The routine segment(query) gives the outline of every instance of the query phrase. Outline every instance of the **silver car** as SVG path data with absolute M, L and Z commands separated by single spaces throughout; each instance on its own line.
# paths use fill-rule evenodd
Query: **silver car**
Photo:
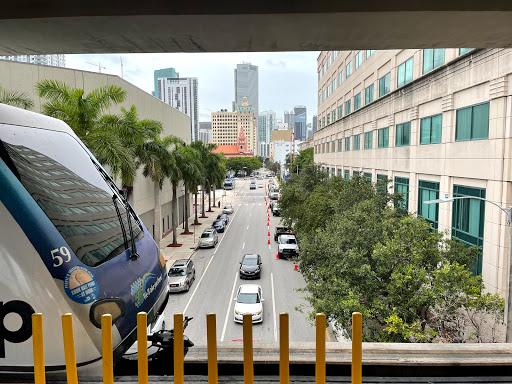
M 214 247 L 218 242 L 218 235 L 217 231 L 213 228 L 209 228 L 204 230 L 199 240 L 199 248 Z
M 195 268 L 192 260 L 188 259 L 180 259 L 175 261 L 169 271 L 168 275 L 169 287 L 169 291 L 172 292 L 189 291 L 192 284 L 195 279 Z
M 225 207 L 224 205 L 223 212 L 225 214 L 233 214 L 234 210 L 232 205 L 226 205 Z

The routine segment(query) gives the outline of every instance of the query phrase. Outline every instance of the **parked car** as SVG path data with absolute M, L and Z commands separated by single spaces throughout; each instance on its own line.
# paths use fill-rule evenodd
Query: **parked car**
M 217 220 L 221 220 L 224 221 L 225 225 L 227 225 L 229 221 L 228 215 L 224 213 L 223 214 L 219 214 L 217 217 Z
M 281 234 L 278 239 L 278 259 L 284 258 L 288 258 L 300 255 L 299 254 L 299 249 L 297 241 L 295 235 L 291 234 Z
M 215 247 L 215 246 L 218 242 L 218 234 L 215 228 L 209 228 L 204 230 L 199 240 L 199 248 L 210 247 Z
M 188 259 L 179 259 L 174 262 L 168 273 L 169 281 L 169 291 L 174 292 L 189 291 L 192 284 L 195 279 L 195 268 L 192 260 Z
M 272 212 L 273 216 L 280 216 L 280 214 L 279 207 L 277 202 L 274 202 L 272 205 Z
M 269 196 L 271 200 L 278 200 L 280 196 L 279 192 L 275 191 L 274 192 L 270 192 L 270 196 Z
M 212 228 L 216 230 L 219 233 L 221 233 L 225 232 L 226 225 L 224 221 L 222 220 L 215 220 L 212 224 Z
M 277 226 L 275 229 L 274 237 L 274 241 L 277 242 L 280 235 L 285 234 L 291 234 L 292 232 L 292 230 L 290 228 L 281 226 Z
M 252 284 L 244 284 L 239 287 L 235 300 L 234 313 L 234 321 L 236 322 L 243 323 L 243 315 L 247 313 L 252 314 L 252 322 L 255 323 L 262 322 L 263 318 L 263 305 L 262 290 L 260 285 Z
M 223 212 L 225 214 L 233 214 L 234 210 L 233 206 L 231 205 L 226 205 L 225 207 L 224 205 Z
M 256 254 L 245 254 L 242 259 L 240 263 L 240 267 L 239 272 L 240 278 L 260 278 L 261 274 L 261 264 L 262 264 L 260 255 Z

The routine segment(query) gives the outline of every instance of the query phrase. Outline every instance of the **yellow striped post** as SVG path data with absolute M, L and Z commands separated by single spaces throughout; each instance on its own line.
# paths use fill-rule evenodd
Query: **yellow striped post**
M 253 384 L 254 380 L 253 352 L 252 322 L 252 314 L 243 314 L 243 337 L 244 359 L 244 384 Z
M 104 314 L 101 319 L 102 341 L 102 355 L 103 377 L 103 384 L 113 384 L 114 379 L 113 370 L 113 357 L 112 334 L 112 316 L 109 314 Z
M 325 384 L 326 380 L 326 340 L 325 342 L 326 316 L 322 313 L 318 313 L 316 316 L 316 364 L 315 368 L 316 384 Z
M 45 384 L 45 374 L 44 353 L 43 330 L 43 318 L 41 313 L 33 313 L 32 316 L 32 325 L 33 345 L 34 367 L 34 380 L 35 384 Z
M 138 362 L 138 384 L 148 384 L 148 364 L 147 341 L 147 316 L 146 312 L 139 312 L 137 315 L 137 340 Z
M 351 368 L 352 380 L 352 384 L 362 384 L 362 314 L 358 312 L 354 312 L 352 315 L 352 364 Z
M 174 384 L 184 384 L 184 358 L 183 323 L 183 313 L 175 313 L 174 316 Z
M 207 345 L 208 367 L 208 384 L 218 384 L 218 370 L 217 351 L 216 328 L 216 317 L 215 313 L 207 313 Z
M 279 321 L 280 329 L 280 363 L 279 368 L 280 380 L 280 384 L 289 384 L 289 317 L 288 313 L 280 313 L 280 323 Z
M 67 380 L 67 384 L 78 384 L 77 371 L 76 359 L 74 341 L 73 327 L 72 320 L 72 316 L 71 312 L 66 314 L 62 315 L 62 324 L 63 334 L 64 348 L 66 368 Z

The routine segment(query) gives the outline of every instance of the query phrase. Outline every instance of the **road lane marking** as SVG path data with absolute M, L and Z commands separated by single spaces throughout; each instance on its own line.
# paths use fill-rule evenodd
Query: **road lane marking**
M 249 225 L 248 224 L 247 229 L 249 229 Z
M 271 249 L 271 245 L 270 244 L 268 245 L 269 249 Z
M 273 277 L 273 273 L 271 273 L 271 286 L 272 296 L 273 310 L 273 314 L 274 332 L 274 341 L 277 342 L 277 327 L 276 316 L 275 301 L 274 286 Z
M 245 243 L 244 241 L 242 248 L 243 250 L 245 247 Z
M 225 237 L 224 235 L 219 242 L 218 242 L 214 252 L 203 273 L 195 288 L 182 313 L 184 315 L 197 291 L 210 265 L 213 260 L 220 245 Z M 233 221 L 238 211 L 238 208 L 234 213 L 232 219 Z M 196 253 L 195 251 L 194 254 Z
M 233 302 L 234 294 L 234 293 L 236 286 L 238 274 L 238 272 L 235 273 L 235 278 L 228 306 L 226 314 L 225 320 L 221 337 L 220 342 L 224 341 L 225 334 L 227 326 L 227 323 L 229 318 L 229 314 L 232 302 Z

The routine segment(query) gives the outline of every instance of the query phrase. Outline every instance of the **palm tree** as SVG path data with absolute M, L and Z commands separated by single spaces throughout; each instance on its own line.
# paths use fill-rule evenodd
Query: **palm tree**
M 216 185 L 220 185 L 225 175 L 225 168 L 223 158 L 220 154 L 209 152 L 207 158 L 207 162 L 206 171 L 208 183 L 208 193 L 210 199 L 210 191 L 213 187 L 213 200 L 215 205 L 215 195 Z M 211 203 L 209 203 L 209 210 L 211 210 Z
M 201 141 L 195 141 L 190 145 L 197 151 L 201 165 L 202 163 L 201 181 L 200 185 L 202 186 L 202 191 L 201 196 L 202 200 L 201 211 L 201 217 L 205 218 L 205 203 L 204 192 L 206 188 L 207 190 L 208 180 L 207 167 L 208 159 L 209 147 L 215 147 L 214 143 L 206 145 Z M 197 194 L 196 196 L 196 210 L 197 208 Z M 197 221 L 197 214 L 195 219 Z
M 9 91 L 4 89 L 0 85 L 0 103 L 1 103 L 28 110 L 32 109 L 34 106 L 34 102 L 30 99 L 29 99 L 27 94 L 13 91 Z
M 181 149 L 185 144 L 180 138 L 174 137 L 174 142 L 173 140 L 174 147 L 171 149 L 170 154 L 173 159 L 168 170 L 168 177 L 170 180 L 172 188 L 172 216 L 173 238 L 173 245 L 177 245 L 177 238 L 178 218 L 177 211 L 178 213 L 177 196 L 177 190 L 179 182 L 183 180 L 183 174 L 181 166 L 184 162 L 183 157 L 183 153 Z
M 136 169 L 136 163 L 133 148 L 128 148 L 123 144 L 124 138 L 119 132 L 123 132 L 119 119 L 103 113 L 112 105 L 124 102 L 127 94 L 126 90 L 116 86 L 104 86 L 93 90 L 86 95 L 82 88 L 70 88 L 63 82 L 48 79 L 36 83 L 36 89 L 40 96 L 49 99 L 42 107 L 42 112 L 47 115 L 62 120 L 68 124 L 79 138 L 89 149 L 101 164 L 109 165 L 115 178 L 121 173 L 125 175 L 135 175 Z
M 180 162 L 179 167 L 180 167 L 183 179 L 185 191 L 185 207 L 184 214 L 185 228 L 184 233 L 190 233 L 188 221 L 189 213 L 189 202 L 190 200 L 189 195 L 190 191 L 195 191 L 197 197 L 197 186 L 201 183 L 202 171 L 202 165 L 200 161 L 199 155 L 195 149 L 189 145 L 184 145 L 180 147 L 181 154 L 179 158 Z
M 169 175 L 169 170 L 175 167 L 174 159 L 168 148 L 176 142 L 175 136 L 168 136 L 162 139 L 156 137 L 151 141 L 143 143 L 141 147 L 140 157 L 137 166 L 143 166 L 143 176 L 148 177 L 154 182 L 154 226 L 155 230 L 154 239 L 158 247 L 160 246 L 161 234 L 160 221 L 161 223 L 161 214 L 160 193 L 164 181 Z

